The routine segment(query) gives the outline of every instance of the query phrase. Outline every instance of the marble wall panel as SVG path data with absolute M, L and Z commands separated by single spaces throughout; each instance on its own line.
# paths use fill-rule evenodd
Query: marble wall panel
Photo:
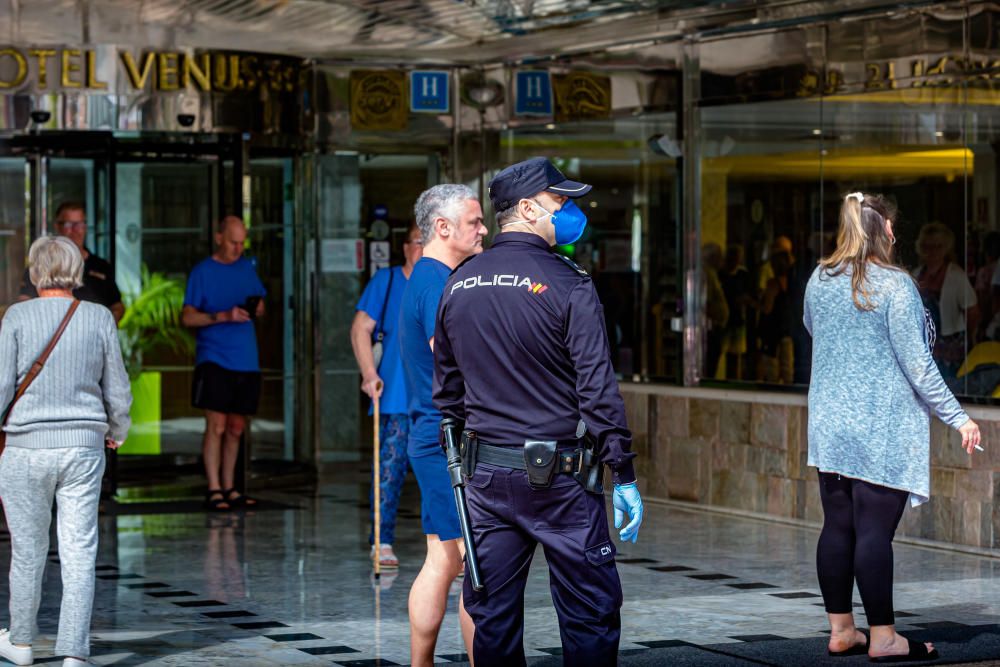
M 628 415 L 640 446 L 647 445 L 646 462 L 636 461 L 650 495 L 820 522 L 823 517 L 815 471 L 807 465 L 807 411 L 804 406 L 767 404 L 714 398 L 636 395 L 625 390 Z M 1000 504 L 993 501 L 1000 496 L 1000 421 L 980 420 L 986 451 L 970 458 L 961 448 L 959 435 L 943 424 L 932 419 L 931 501 L 918 509 L 907 508 L 900 525 L 899 534 L 964 545 L 1000 548 Z
M 689 403 L 689 432 L 691 437 L 699 437 L 711 439 L 719 438 L 720 428 L 720 412 L 721 402 L 714 400 L 691 399 Z
M 751 444 L 782 449 L 787 449 L 788 419 L 789 406 L 765 404 L 756 404 L 751 404 Z
M 993 472 L 988 470 L 957 470 L 955 474 L 955 496 L 959 499 L 965 501 L 975 501 L 979 502 L 992 500 L 993 494 Z
M 668 396 L 655 396 L 656 406 L 656 418 L 655 422 L 656 434 L 660 437 L 689 437 L 688 426 L 689 422 L 688 407 L 688 399 Z
M 955 468 L 970 468 L 972 464 L 971 458 L 960 445 L 961 437 L 957 432 L 936 419 L 931 419 L 931 465 Z
M 702 501 L 702 472 L 704 467 L 702 463 L 711 452 L 711 441 L 705 438 L 680 438 L 672 440 L 669 455 L 668 490 L 671 498 L 696 502 Z
M 931 473 L 931 495 L 935 496 L 956 497 L 956 470 L 949 468 L 932 468 Z
M 768 476 L 766 480 L 767 498 L 765 511 L 769 514 L 784 517 L 794 517 L 795 502 L 793 480 L 784 477 Z
M 726 401 L 721 403 L 720 412 L 720 436 L 722 440 L 729 442 L 750 442 L 750 421 L 751 403 Z

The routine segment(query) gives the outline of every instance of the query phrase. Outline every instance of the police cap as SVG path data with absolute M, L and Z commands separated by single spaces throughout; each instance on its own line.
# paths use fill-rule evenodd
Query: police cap
M 572 198 L 585 196 L 593 186 L 568 179 L 547 159 L 542 157 L 536 157 L 511 165 L 500 172 L 489 182 L 489 195 L 494 211 L 499 212 L 514 206 L 520 199 L 530 198 L 543 191 Z

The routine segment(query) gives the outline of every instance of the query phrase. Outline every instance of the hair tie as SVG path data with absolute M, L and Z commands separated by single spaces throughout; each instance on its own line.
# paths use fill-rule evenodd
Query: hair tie
M 864 200 L 864 194 L 860 192 L 856 192 L 847 195 L 847 199 L 854 198 L 858 200 L 859 204 L 862 204 Z

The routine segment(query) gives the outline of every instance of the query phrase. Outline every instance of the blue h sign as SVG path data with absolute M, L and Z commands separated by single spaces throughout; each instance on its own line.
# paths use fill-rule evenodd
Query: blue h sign
M 449 73 L 442 71 L 412 71 L 410 75 L 410 112 L 446 113 L 450 110 L 449 97 Z
M 552 90 L 548 71 L 531 70 L 516 72 L 516 94 L 515 115 L 552 115 L 553 111 Z

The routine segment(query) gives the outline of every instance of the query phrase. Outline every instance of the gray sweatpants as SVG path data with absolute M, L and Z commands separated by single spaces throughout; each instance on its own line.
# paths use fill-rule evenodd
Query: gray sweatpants
M 44 449 L 7 447 L 0 458 L 0 493 L 11 537 L 12 551 L 9 580 L 10 594 L 10 638 L 14 644 L 31 644 L 40 601 L 42 584 L 48 551 L 52 502 L 57 501 L 57 531 L 63 590 L 55 655 L 89 657 L 89 636 L 95 584 L 95 565 L 98 543 L 98 508 L 105 457 L 102 449 L 87 447 Z

